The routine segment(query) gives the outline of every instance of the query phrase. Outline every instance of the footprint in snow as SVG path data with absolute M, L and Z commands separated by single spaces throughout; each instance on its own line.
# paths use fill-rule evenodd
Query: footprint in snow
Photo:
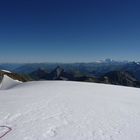
M 57 134 L 55 128 L 50 128 L 48 131 L 43 134 L 43 137 L 47 138 L 48 137 L 55 137 Z

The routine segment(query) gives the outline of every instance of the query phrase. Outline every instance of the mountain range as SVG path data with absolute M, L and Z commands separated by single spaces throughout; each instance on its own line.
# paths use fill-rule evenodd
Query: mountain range
M 10 65 L 6 64 L 0 65 L 0 68 L 4 69 L 8 70 L 7 69 L 11 71 L 11 73 L 3 72 L 5 71 L 0 71 L 0 75 L 2 78 L 2 75 L 7 74 L 9 77 L 23 81 L 46 80 L 58 80 L 77 81 L 90 82 L 103 83 L 110 84 L 127 86 L 136 87 L 140 87 L 140 63 L 136 62 L 123 62 L 111 61 L 107 60 L 102 62 L 84 63 L 73 63 L 69 64 L 63 63 L 46 63 L 22 64 L 13 64 L 13 68 L 11 63 Z

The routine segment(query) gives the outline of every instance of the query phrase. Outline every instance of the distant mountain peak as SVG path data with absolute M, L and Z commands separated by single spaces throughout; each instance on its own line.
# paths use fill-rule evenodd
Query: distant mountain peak
M 129 86 L 136 87 L 140 87 L 140 82 L 136 80 L 136 79 L 130 72 L 126 71 L 111 71 L 107 73 L 100 78 L 101 83 L 103 80 L 104 82 L 105 83 L 119 85 Z
M 54 77 L 54 79 L 60 79 L 60 78 L 64 71 L 64 69 L 59 66 L 57 66 L 51 73 Z

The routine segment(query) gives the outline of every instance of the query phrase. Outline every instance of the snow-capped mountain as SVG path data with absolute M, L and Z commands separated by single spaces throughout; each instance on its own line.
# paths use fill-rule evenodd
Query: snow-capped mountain
M 5 75 L 6 75 L 13 79 L 25 82 L 26 81 L 29 79 L 27 77 L 20 74 L 15 73 L 7 70 L 0 70 L 0 83 L 1 81 L 4 76 Z

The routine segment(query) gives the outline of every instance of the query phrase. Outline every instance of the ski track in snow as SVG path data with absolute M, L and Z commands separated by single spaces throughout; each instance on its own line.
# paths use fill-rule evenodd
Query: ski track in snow
M 52 82 L 33 82 L 25 83 L 21 84 L 10 90 L 0 91 L 0 125 L 10 126 L 12 129 L 12 131 L 7 133 L 3 138 L 6 140 L 73 140 L 133 140 L 131 139 L 140 140 L 140 112 L 139 108 L 140 94 L 140 89 L 122 87 L 120 86 L 112 86 L 100 84 L 85 83 L 75 82 L 66 82 L 54 81 Z M 0 131 L 0 136 L 7 132 L 5 130 Z

